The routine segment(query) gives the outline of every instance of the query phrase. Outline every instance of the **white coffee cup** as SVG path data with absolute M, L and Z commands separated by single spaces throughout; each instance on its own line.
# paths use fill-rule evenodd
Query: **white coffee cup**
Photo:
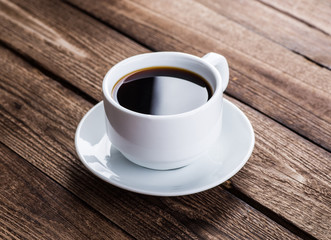
M 107 134 L 111 142 L 126 158 L 135 163 L 144 167 L 161 170 L 172 169 L 185 166 L 193 162 L 217 140 L 221 132 L 222 120 L 222 114 L 223 92 L 227 86 L 229 79 L 229 70 L 227 61 L 223 56 L 215 53 L 209 53 L 201 58 L 189 54 L 177 52 L 156 52 L 138 55 L 128 58 L 120 62 L 111 68 L 104 78 L 103 83 L 104 107 L 106 115 L 106 124 Z M 202 76 L 211 85 L 213 92 L 212 97 L 205 103 L 201 106 L 190 111 L 178 114 L 168 115 L 152 115 L 139 113 L 123 107 L 116 101 L 112 93 L 114 87 L 122 77 L 137 70 L 156 66 L 163 66 L 180 68 L 188 70 Z

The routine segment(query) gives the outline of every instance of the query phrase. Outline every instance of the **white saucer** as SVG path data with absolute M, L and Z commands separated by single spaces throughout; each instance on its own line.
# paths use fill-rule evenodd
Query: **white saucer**
M 95 175 L 107 182 L 124 189 L 139 193 L 158 196 L 175 196 L 191 194 L 206 190 L 216 186 L 227 180 L 239 171 L 247 161 L 251 154 L 254 146 L 254 134 L 253 129 L 249 121 L 242 111 L 224 98 L 223 124 L 221 136 L 218 142 L 198 160 L 190 165 L 179 169 L 163 171 L 153 170 L 138 166 L 128 160 L 116 149 L 112 145 L 106 135 L 103 102 L 98 103 L 84 116 L 77 128 L 75 139 L 76 150 L 83 164 Z

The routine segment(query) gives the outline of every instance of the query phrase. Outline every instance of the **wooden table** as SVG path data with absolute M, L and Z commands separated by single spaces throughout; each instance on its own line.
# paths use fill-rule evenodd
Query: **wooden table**
M 266 0 L 216 1 L 210 0 L 180 1 L 116 0 L 111 1 L 73 0 L 63 1 L 23 0 L 0 0 L 0 7 L 0 80 L 0 121 L 1 191 L 0 195 L 1 239 L 254 239 L 331 239 L 331 163 L 331 4 L 329 0 L 276 1 Z M 93 175 L 85 168 L 76 155 L 74 144 L 74 136 L 77 125 L 86 112 L 102 99 L 101 85 L 103 77 L 109 68 L 122 59 L 141 53 L 165 50 L 185 52 L 200 56 L 212 51 L 220 53 L 227 57 L 230 67 L 230 81 L 225 98 L 238 106 L 250 119 L 256 135 L 256 143 L 252 156 L 240 172 L 223 184 L 201 193 L 179 197 L 154 197 L 128 192 L 104 182 Z

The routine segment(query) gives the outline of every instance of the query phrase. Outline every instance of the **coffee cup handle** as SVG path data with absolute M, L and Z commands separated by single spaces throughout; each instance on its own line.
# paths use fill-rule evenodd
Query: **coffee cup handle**
M 204 60 L 215 67 L 217 69 L 221 76 L 222 80 L 222 87 L 223 93 L 227 87 L 229 80 L 229 69 L 227 61 L 225 57 L 219 54 L 212 52 L 211 52 L 202 57 L 203 61 Z

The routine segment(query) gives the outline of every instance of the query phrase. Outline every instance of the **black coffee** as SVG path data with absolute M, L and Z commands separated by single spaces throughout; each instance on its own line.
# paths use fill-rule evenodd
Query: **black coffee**
M 212 95 L 212 90 L 208 82 L 199 75 L 184 69 L 169 67 L 153 67 L 136 71 L 125 76 L 116 84 L 113 93 L 119 104 L 126 108 L 136 112 L 154 115 L 166 115 L 183 113 L 194 109 L 202 105 L 208 101 Z

